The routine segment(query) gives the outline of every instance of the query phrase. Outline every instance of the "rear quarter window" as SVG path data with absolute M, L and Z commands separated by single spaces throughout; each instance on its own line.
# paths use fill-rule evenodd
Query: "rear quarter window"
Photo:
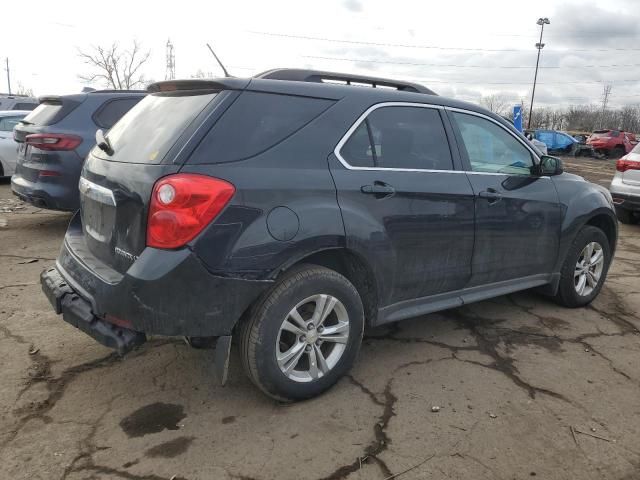
M 246 159 L 267 151 L 305 126 L 332 105 L 334 101 L 325 99 L 256 92 L 244 92 L 240 96 L 211 129 L 191 157 L 190 163 L 201 164 L 230 162 Z
M 131 98 L 112 99 L 107 101 L 100 106 L 93 115 L 94 122 L 100 127 L 104 129 L 109 129 L 126 113 L 144 97 L 129 97 Z

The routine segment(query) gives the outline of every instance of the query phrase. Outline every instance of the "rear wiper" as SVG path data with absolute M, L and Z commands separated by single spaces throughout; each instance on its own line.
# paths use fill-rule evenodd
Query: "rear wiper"
M 98 129 L 95 135 L 97 146 L 111 157 L 113 155 L 114 151 L 107 137 L 104 136 L 102 129 Z

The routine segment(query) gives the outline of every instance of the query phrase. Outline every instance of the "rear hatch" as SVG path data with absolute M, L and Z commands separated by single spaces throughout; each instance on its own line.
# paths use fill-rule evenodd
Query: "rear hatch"
M 66 135 L 56 131 L 55 125 L 61 121 L 86 100 L 86 94 L 63 96 L 49 96 L 40 98 L 40 104 L 19 123 L 14 129 L 14 138 L 18 145 L 18 159 L 17 172 L 27 180 L 34 182 L 38 180 L 39 169 L 22 169 L 21 165 L 28 161 L 37 164 L 44 164 L 58 161 L 62 152 L 73 150 L 79 145 L 82 139 L 73 135 Z
M 219 83 L 203 81 L 165 82 L 149 87 L 152 92 L 134 107 L 105 135 L 108 145 L 93 147 L 85 163 L 80 181 L 81 215 L 84 238 L 89 252 L 102 262 L 121 273 L 125 272 L 145 247 L 148 208 L 153 187 L 158 178 L 178 172 L 189 152 L 199 141 L 199 131 L 204 130 L 226 103 L 231 101 L 233 93 L 223 89 Z

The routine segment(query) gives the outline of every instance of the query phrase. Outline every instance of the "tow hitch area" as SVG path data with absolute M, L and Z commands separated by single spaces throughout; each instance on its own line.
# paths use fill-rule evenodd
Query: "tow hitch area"
M 90 304 L 76 293 L 65 281 L 56 268 L 51 268 L 42 272 L 41 277 L 42 288 L 57 314 L 62 314 L 63 320 L 81 330 L 103 345 L 116 350 L 121 356 L 147 341 L 144 333 L 117 326 L 107 322 L 93 315 Z

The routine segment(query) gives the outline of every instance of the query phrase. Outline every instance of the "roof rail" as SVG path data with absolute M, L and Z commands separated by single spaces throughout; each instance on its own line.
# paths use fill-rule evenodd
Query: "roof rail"
M 85 93 L 91 94 L 96 93 L 147 93 L 146 90 L 130 89 L 103 89 L 99 90 L 93 90 L 86 92 L 82 92 Z
M 291 69 L 281 68 L 266 71 L 256 75 L 256 78 L 297 81 L 320 83 L 339 83 L 348 85 L 367 86 L 375 88 L 379 87 L 396 89 L 400 91 L 404 91 L 437 95 L 433 91 L 419 84 L 408 82 L 367 76 L 314 70 L 300 69 Z

